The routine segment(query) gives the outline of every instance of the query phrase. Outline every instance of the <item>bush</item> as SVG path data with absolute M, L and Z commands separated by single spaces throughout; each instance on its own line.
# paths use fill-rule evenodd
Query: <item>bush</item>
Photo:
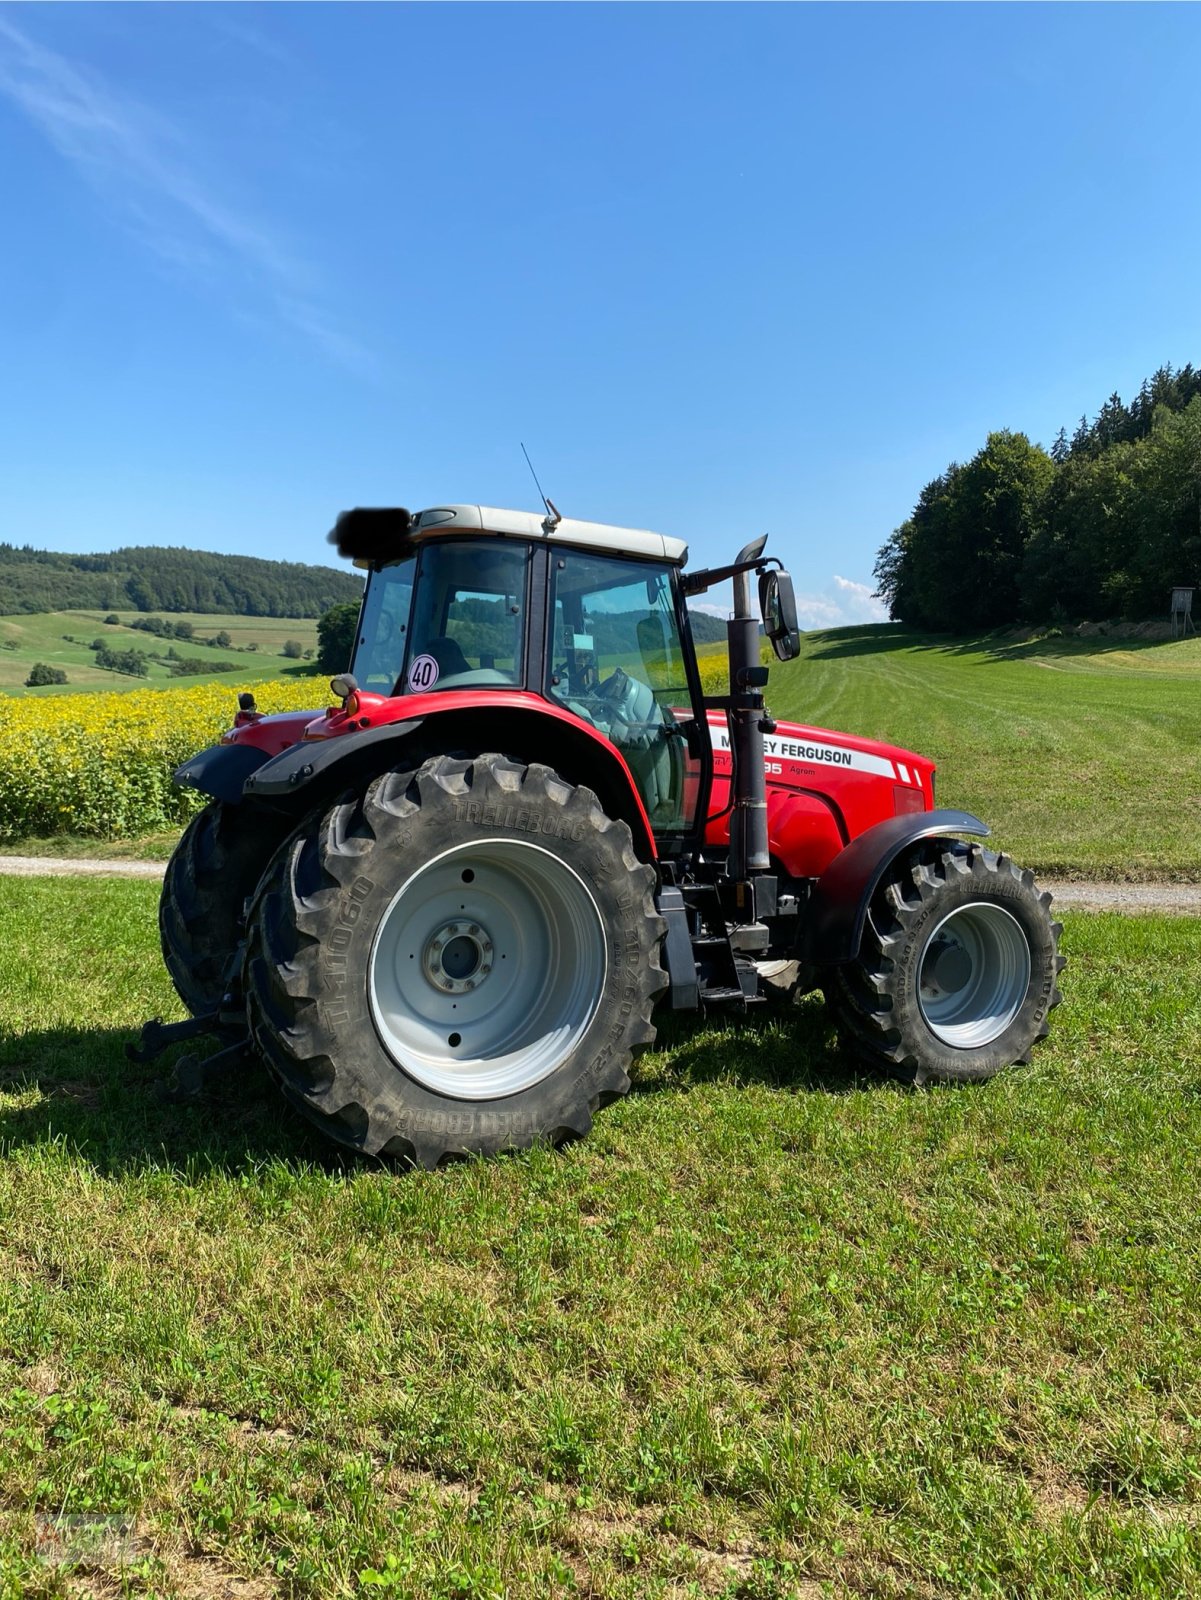
M 168 652 L 168 659 L 171 664 L 170 670 L 173 677 L 205 675 L 211 673 L 225 673 L 238 671 L 237 663 L 207 661 L 201 658 L 180 658 L 173 650 Z
M 144 677 L 148 675 L 147 657 L 142 651 L 135 649 L 116 651 L 103 647 L 97 651 L 96 664 L 101 668 L 136 677 Z
M 68 680 L 66 671 L 40 662 L 34 664 L 25 682 L 27 687 L 36 687 L 66 684 Z
M 288 639 L 283 643 L 281 654 L 286 658 L 296 660 L 301 659 L 304 653 L 304 647 L 302 642 L 294 639 Z
M 120 619 L 116 614 L 110 613 L 103 618 L 103 620 L 106 625 L 120 625 Z

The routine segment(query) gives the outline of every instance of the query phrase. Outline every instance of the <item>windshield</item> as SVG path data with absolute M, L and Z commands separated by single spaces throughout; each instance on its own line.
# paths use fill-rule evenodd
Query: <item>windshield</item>
M 416 561 L 411 557 L 371 573 L 362 613 L 352 668 L 355 677 L 361 687 L 372 692 L 388 695 L 393 693 L 400 675 L 405 652 Z

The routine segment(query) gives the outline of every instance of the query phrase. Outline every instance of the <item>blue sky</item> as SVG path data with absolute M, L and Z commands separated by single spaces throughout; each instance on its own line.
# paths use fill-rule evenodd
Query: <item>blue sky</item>
M 688 537 L 695 563 L 717 563 L 760 531 L 793 569 L 809 624 L 869 619 L 873 555 L 933 474 L 976 451 L 990 427 L 1019 427 L 1045 443 L 1117 388 L 1127 397 L 1160 362 L 1201 361 L 1201 182 L 1196 115 L 1201 9 L 1181 6 L 679 6 L 0 6 L 0 539 L 79 551 L 154 541 L 323 562 L 334 514 L 350 504 L 535 503 L 520 440 L 563 512 Z

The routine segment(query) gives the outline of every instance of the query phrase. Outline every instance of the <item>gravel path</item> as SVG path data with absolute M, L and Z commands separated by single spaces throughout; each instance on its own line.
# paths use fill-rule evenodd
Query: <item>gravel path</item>
M 27 876 L 112 876 L 161 879 L 165 870 L 165 863 L 125 859 L 99 860 L 15 856 L 0 856 L 0 875 Z
M 1159 913 L 1201 916 L 1201 884 L 1161 882 L 1142 883 L 1094 882 L 1071 882 L 1039 878 L 1039 887 L 1052 890 L 1057 908 L 1096 911 L 1116 911 L 1124 914 Z M 33 876 L 111 876 L 162 879 L 166 863 L 123 859 L 105 860 L 86 860 L 43 857 L 0 856 L 0 875 Z
M 1201 884 L 1161 882 L 1143 883 L 1091 882 L 1063 882 L 1039 878 L 1039 887 L 1051 890 L 1056 908 L 1096 911 L 1114 911 L 1125 914 L 1162 913 L 1185 915 L 1201 915 Z

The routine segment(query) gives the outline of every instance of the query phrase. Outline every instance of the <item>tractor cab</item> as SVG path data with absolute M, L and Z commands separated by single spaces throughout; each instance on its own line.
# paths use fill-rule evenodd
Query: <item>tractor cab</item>
M 491 691 L 536 694 L 599 732 L 622 753 L 662 848 L 696 832 L 709 762 L 709 736 L 679 571 L 688 553 L 684 542 L 634 530 L 474 507 L 447 507 L 398 522 L 390 551 L 373 542 L 373 559 L 356 558 L 370 570 L 351 670 L 359 689 L 386 696 L 460 692 L 477 700 Z M 341 518 L 336 534 L 344 553 L 360 547 L 353 519 L 387 514 L 356 512 Z

